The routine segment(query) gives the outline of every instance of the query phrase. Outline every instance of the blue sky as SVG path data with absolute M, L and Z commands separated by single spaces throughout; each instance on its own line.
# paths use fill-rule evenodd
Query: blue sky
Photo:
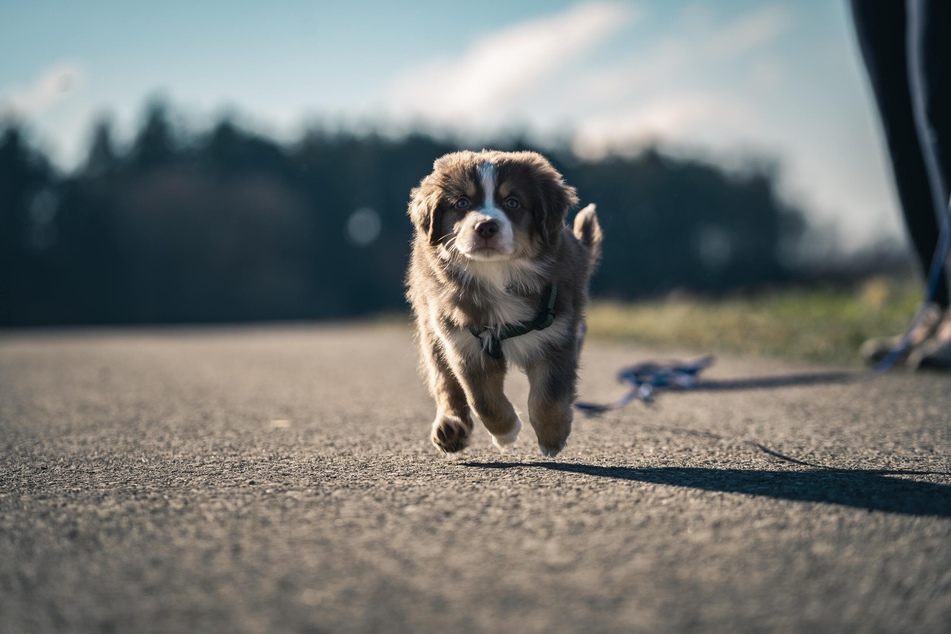
M 477 140 L 505 131 L 527 131 L 540 141 L 570 142 L 579 154 L 596 158 L 608 152 L 634 153 L 651 143 L 739 168 L 751 157 L 765 156 L 781 162 L 783 195 L 806 208 L 817 223 L 839 231 L 846 248 L 903 236 L 877 123 L 844 0 L 684 0 L 472 2 L 246 1 L 133 3 L 108 0 L 81 2 L 0 0 L 0 113 L 27 121 L 36 142 L 67 168 L 80 160 L 95 117 L 110 115 L 121 138 L 136 128 L 148 99 L 160 95 L 181 112 L 185 125 L 200 128 L 226 112 L 253 128 L 285 140 L 294 138 L 310 123 L 374 128 L 397 133 L 419 127 Z

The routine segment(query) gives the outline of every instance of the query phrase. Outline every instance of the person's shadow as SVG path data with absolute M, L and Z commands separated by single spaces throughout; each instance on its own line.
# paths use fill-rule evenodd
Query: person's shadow
M 606 467 L 572 463 L 544 462 L 518 463 L 489 463 L 467 462 L 464 466 L 486 469 L 545 469 L 605 478 L 643 482 L 711 491 L 747 494 L 796 501 L 829 503 L 869 510 L 923 516 L 951 517 L 951 485 L 939 484 L 906 479 L 907 476 L 933 475 L 948 475 L 928 472 L 900 470 L 862 470 L 819 468 L 797 471 L 786 471 L 675 467 Z

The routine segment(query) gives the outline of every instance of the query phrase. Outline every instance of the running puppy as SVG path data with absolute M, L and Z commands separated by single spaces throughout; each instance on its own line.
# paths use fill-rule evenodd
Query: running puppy
M 543 455 L 554 457 L 564 448 L 571 429 L 582 324 L 590 275 L 599 256 L 602 233 L 592 204 L 576 214 L 573 233 L 565 224 L 566 213 L 579 202 L 575 192 L 545 158 L 535 152 L 454 152 L 436 160 L 433 171 L 411 193 L 409 214 L 416 228 L 407 279 L 408 298 L 414 310 L 423 368 L 437 409 L 430 440 L 445 453 L 459 452 L 468 445 L 473 428 L 473 414 L 482 421 L 500 450 L 516 442 L 522 423 L 503 391 L 503 382 L 509 361 L 526 371 L 530 382 L 529 417 Z

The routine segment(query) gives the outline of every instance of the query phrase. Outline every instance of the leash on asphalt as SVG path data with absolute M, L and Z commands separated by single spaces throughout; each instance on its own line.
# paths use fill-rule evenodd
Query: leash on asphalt
M 653 402 L 655 393 L 665 390 L 681 391 L 694 389 L 702 385 L 699 377 L 702 371 L 714 364 L 715 356 L 709 355 L 686 361 L 649 361 L 622 368 L 617 374 L 617 381 L 631 386 L 627 393 L 612 403 L 598 404 L 587 402 L 575 402 L 574 407 L 579 411 L 591 417 L 609 411 L 619 409 L 636 400 L 648 405 Z M 906 330 L 899 344 L 871 369 L 844 375 L 840 374 L 834 375 L 841 383 L 843 376 L 847 382 L 859 382 L 874 379 L 892 370 L 911 348 L 912 334 L 920 325 L 927 313 L 929 305 L 933 302 L 942 269 L 945 265 L 951 240 L 951 203 L 947 211 L 944 215 L 937 245 L 928 275 L 925 296 L 917 313 Z M 757 384 L 756 378 L 735 383 Z M 774 387 L 780 385 L 779 381 L 774 380 L 767 382 Z M 794 380 L 789 384 L 796 384 L 801 382 Z M 584 337 L 584 329 L 579 336 Z

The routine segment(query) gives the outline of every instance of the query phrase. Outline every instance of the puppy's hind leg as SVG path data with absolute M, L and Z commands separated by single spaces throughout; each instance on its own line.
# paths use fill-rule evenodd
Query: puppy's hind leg
M 530 381 L 529 408 L 530 421 L 535 431 L 542 454 L 549 457 L 554 457 L 564 448 L 571 430 L 573 415 L 572 405 L 576 395 L 577 356 L 566 350 L 561 358 L 546 359 L 529 368 L 527 373 Z
M 473 423 L 465 392 L 446 362 L 443 351 L 435 337 L 420 333 L 420 345 L 426 370 L 430 392 L 436 402 L 437 410 L 430 437 L 433 444 L 446 454 L 458 452 L 468 447 L 473 427 Z

